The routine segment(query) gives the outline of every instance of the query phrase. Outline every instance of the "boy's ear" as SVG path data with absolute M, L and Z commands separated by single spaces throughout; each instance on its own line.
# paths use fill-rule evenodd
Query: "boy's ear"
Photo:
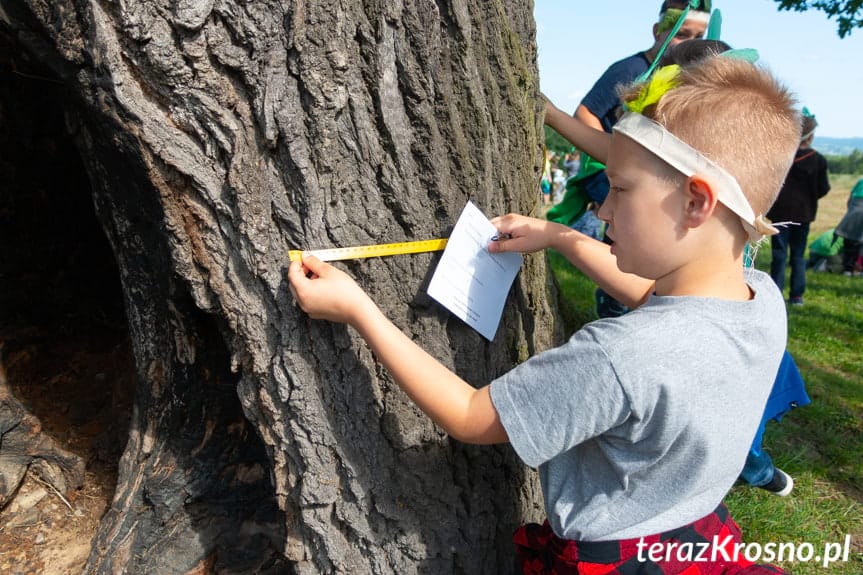
M 718 200 L 718 196 L 716 192 L 709 182 L 700 175 L 696 174 L 687 178 L 685 185 L 685 198 L 684 225 L 689 228 L 696 228 L 703 224 L 707 219 L 713 215 Z

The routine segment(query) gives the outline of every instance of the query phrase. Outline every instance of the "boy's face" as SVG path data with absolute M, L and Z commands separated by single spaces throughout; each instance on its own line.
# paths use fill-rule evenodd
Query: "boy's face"
M 669 46 L 673 46 L 687 40 L 703 38 L 706 33 L 707 28 L 707 24 L 703 22 L 694 20 L 686 20 L 678 31 L 669 43 Z M 655 43 L 654 47 L 658 49 L 666 39 L 671 30 L 659 32 L 658 25 L 654 25 L 653 34 L 654 32 Z
M 607 172 L 610 182 L 610 190 L 597 215 L 609 224 L 606 233 L 614 242 L 611 249 L 617 260 L 617 264 L 621 271 L 636 274 L 655 281 L 673 271 L 678 264 L 675 260 L 673 246 L 682 236 L 685 230 L 680 221 L 680 214 L 685 201 L 681 188 L 685 178 L 681 175 L 677 179 L 672 168 L 628 137 L 614 132 L 608 157 Z M 674 184 L 673 179 L 679 180 L 679 185 Z

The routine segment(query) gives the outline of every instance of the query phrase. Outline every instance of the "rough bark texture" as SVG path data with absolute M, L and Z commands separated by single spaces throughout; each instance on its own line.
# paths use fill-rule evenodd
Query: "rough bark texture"
M 88 573 L 284 572 L 304 573 L 508 573 L 512 567 L 511 531 L 519 522 L 542 514 L 537 483 L 508 447 L 470 447 L 450 440 L 410 403 L 351 329 L 308 319 L 293 306 L 284 276 L 287 250 L 424 239 L 446 235 L 469 198 L 489 214 L 537 210 L 541 135 L 532 5 L 514 0 L 417 1 L 299 0 L 294 1 L 160 0 L 148 1 L 0 0 L 2 25 L 20 49 L 49 67 L 67 90 L 66 118 L 90 177 L 96 209 L 118 261 L 138 374 L 135 408 L 113 505 L 104 519 L 86 569 Z M 489 344 L 424 295 L 437 255 L 423 254 L 347 263 L 346 267 L 399 326 L 470 382 L 481 385 L 553 342 L 556 320 L 546 301 L 549 289 L 543 257 L 529 257 L 513 289 L 498 336 Z
M 2 359 L 2 347 L 0 347 L 0 508 L 6 505 L 14 496 L 26 472 L 31 468 L 46 483 L 62 494 L 80 488 L 83 482 L 85 464 L 82 459 L 58 446 L 52 438 L 42 433 L 41 425 L 37 417 L 29 413 L 26 407 L 12 395 L 8 386 Z

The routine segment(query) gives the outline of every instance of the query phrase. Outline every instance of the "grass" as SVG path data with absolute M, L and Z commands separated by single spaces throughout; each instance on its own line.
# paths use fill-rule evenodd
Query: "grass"
M 812 544 L 816 556 L 821 555 L 825 545 L 844 543 L 847 535 L 851 537 L 849 561 L 826 566 L 816 561 L 782 561 L 776 563 L 794 575 L 863 575 L 863 409 L 863 278 L 851 278 L 836 274 L 808 272 L 805 306 L 790 308 L 788 316 L 789 335 L 788 348 L 803 374 L 812 404 L 789 413 L 781 421 L 768 423 L 764 445 L 777 465 L 794 477 L 796 487 L 789 497 L 781 498 L 758 489 L 743 486 L 735 487 L 725 500 L 743 531 L 745 542 L 788 544 Z M 561 290 L 561 310 L 567 325 L 575 328 L 596 317 L 593 298 L 594 284 L 558 254 L 551 251 L 548 258 Z M 860 176 L 831 176 L 832 191 L 820 201 L 818 219 L 811 226 L 810 239 L 835 226 L 842 217 L 850 189 Z M 755 266 L 767 271 L 770 258 L 769 246 L 759 252 Z

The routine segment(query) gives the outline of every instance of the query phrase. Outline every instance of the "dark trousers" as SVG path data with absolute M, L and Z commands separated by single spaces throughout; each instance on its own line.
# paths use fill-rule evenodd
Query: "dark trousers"
M 770 269 L 770 275 L 780 290 L 784 290 L 786 263 L 790 256 L 791 273 L 790 278 L 790 298 L 802 297 L 805 291 L 806 283 L 805 275 L 806 263 L 804 256 L 808 238 L 810 223 L 791 225 L 780 229 L 778 234 L 771 236 L 772 258 Z
M 744 467 L 739 477 L 748 484 L 754 487 L 759 487 L 768 484 L 773 478 L 775 467 L 771 457 L 765 450 L 757 451 L 751 450 L 748 454 Z
M 856 262 L 860 254 L 861 243 L 847 238 L 843 238 L 843 248 L 842 257 L 843 271 L 850 272 L 854 272 Z
M 595 292 L 596 310 L 598 318 L 610 318 L 619 317 L 629 312 L 629 308 L 615 299 L 601 288 L 596 288 Z

